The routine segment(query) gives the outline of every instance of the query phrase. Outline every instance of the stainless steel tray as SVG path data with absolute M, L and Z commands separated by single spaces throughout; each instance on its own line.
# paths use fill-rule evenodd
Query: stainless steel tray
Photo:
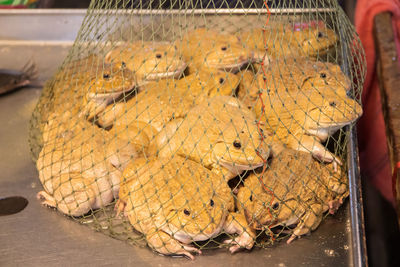
M 30 203 L 21 213 L 0 217 L 0 265 L 22 265 L 26 266 L 47 265 L 117 265 L 154 266 L 189 265 L 194 264 L 184 258 L 161 257 L 146 248 L 136 247 L 96 232 L 71 220 L 57 212 L 41 206 L 35 195 L 41 188 L 36 169 L 30 157 L 28 142 L 28 122 L 35 104 L 41 92 L 40 84 L 51 76 L 67 54 L 79 29 L 80 24 L 84 18 L 87 10 L 32 10 L 4 11 L 0 10 L 0 25 L 6 25 L 0 33 L 0 68 L 21 68 L 29 58 L 36 62 L 39 72 L 38 86 L 28 88 L 0 97 L 0 121 L 2 125 L 0 129 L 0 198 L 10 196 L 24 196 Z M 365 239 L 364 235 L 361 192 L 355 132 L 352 132 L 348 148 L 348 156 L 350 187 L 350 197 L 336 215 L 327 217 L 315 232 L 288 245 L 282 241 L 268 249 L 257 249 L 232 255 L 224 249 L 203 251 L 203 255 L 196 257 L 195 264 L 202 266 L 292 266 L 366 266 Z

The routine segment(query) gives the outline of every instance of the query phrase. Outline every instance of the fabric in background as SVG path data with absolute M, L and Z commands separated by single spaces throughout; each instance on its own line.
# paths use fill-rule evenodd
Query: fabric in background
M 358 124 L 358 135 L 360 159 L 360 168 L 363 179 L 369 179 L 385 198 L 394 205 L 394 197 L 392 191 L 391 179 L 392 175 L 389 155 L 386 140 L 385 126 L 383 117 L 379 87 L 376 68 L 376 59 L 373 34 L 373 27 L 374 17 L 379 13 L 388 11 L 392 13 L 393 28 L 395 33 L 396 42 L 398 53 L 400 52 L 399 32 L 400 28 L 400 0 L 358 0 L 356 5 L 355 24 L 358 33 L 365 49 L 367 64 L 367 75 L 362 96 L 362 100 L 364 113 Z

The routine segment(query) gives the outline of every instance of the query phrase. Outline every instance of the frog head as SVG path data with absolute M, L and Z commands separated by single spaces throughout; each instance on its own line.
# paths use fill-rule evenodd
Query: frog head
M 67 174 L 62 174 L 58 177 L 53 180 L 53 184 L 54 192 L 53 196 L 56 204 L 55 206 L 63 213 L 72 216 L 79 216 L 85 214 L 90 211 L 96 201 L 95 193 L 90 186 L 94 183 L 94 179 L 83 178 L 80 173 L 69 173 Z
M 266 141 L 261 142 L 261 136 L 255 122 L 251 121 L 241 125 L 233 123 L 227 123 L 220 132 L 220 136 L 213 147 L 212 153 L 216 162 L 230 171 L 230 172 L 239 174 L 245 170 L 250 170 L 262 166 L 268 157 L 270 152 Z
M 220 40 L 213 43 L 213 46 L 206 50 L 205 57 L 200 59 L 205 67 L 213 69 L 218 69 L 230 72 L 239 72 L 240 68 L 248 63 L 252 60 L 252 53 L 242 47 L 241 45 Z
M 157 44 L 149 44 L 143 49 L 143 53 L 138 53 L 135 55 L 133 60 L 127 62 L 127 67 L 133 69 L 138 77 L 143 77 L 142 79 L 149 81 L 167 78 L 178 78 L 186 68 L 186 64 L 181 60 L 181 55 L 179 55 L 177 49 L 174 45 L 167 43 L 161 43 Z
M 103 69 L 99 70 L 96 74 L 93 73 L 89 83 L 87 83 L 87 98 L 93 100 L 100 101 L 100 102 L 109 100 L 110 98 L 114 98 L 118 97 L 121 93 L 129 91 L 133 89 L 135 85 L 133 81 L 133 73 L 126 69 L 120 69 L 113 65 L 106 65 Z
M 252 228 L 262 230 L 267 226 L 271 227 L 284 223 L 291 223 L 295 218 L 295 210 L 299 202 L 289 193 L 287 188 L 278 183 L 273 188 L 269 188 L 266 184 L 263 185 L 261 180 L 257 177 L 261 174 L 251 174 L 245 181 L 244 186 L 239 189 L 238 195 L 239 205 L 243 210 L 247 220 Z
M 96 73 L 91 73 L 91 79 L 85 85 L 86 96 L 83 99 L 83 104 L 84 108 L 82 112 L 87 117 L 92 118 L 100 112 L 103 111 L 110 102 L 114 101 L 123 93 L 129 92 L 135 88 L 135 84 L 132 72 L 126 69 L 120 69 L 114 65 L 107 65 Z
M 325 62 L 318 62 L 314 61 L 306 62 L 300 59 L 294 64 L 298 64 L 298 67 L 302 69 L 303 75 L 302 74 L 303 79 L 301 85 L 301 90 L 312 90 L 319 91 L 325 93 L 335 94 L 341 96 L 345 96 L 351 87 L 351 83 L 349 78 L 343 73 L 339 65 L 331 63 Z
M 197 146 L 203 151 L 211 156 L 211 160 L 214 165 L 220 165 L 227 169 L 233 173 L 240 173 L 244 170 L 252 169 L 263 165 L 264 161 L 268 158 L 270 153 L 267 140 L 261 141 L 270 136 L 261 129 L 258 129 L 254 114 L 250 111 L 236 98 L 228 96 L 216 96 L 201 105 L 195 107 L 190 115 L 200 118 L 201 121 L 207 121 L 206 125 L 202 126 L 202 122 L 198 127 L 198 133 L 203 136 Z M 200 124 L 196 120 L 194 123 Z
M 206 81 L 207 85 L 209 85 L 211 89 L 207 92 L 207 97 L 212 97 L 220 95 L 233 95 L 236 91 L 239 85 L 239 81 L 240 81 L 238 76 L 228 72 L 220 71 L 214 71 L 207 72 L 205 68 L 199 75 L 201 80 Z
M 157 43 L 147 42 L 142 43 L 138 41 L 139 42 L 134 42 L 128 45 L 123 45 L 112 50 L 105 56 L 105 62 L 110 63 L 112 62 L 122 68 L 126 68 L 133 72 L 136 80 L 139 85 L 146 81 L 156 80 L 166 78 L 178 78 L 186 68 L 186 64 L 181 60 L 181 56 L 174 45 L 164 42 Z
M 324 54 L 337 43 L 338 37 L 334 31 L 328 28 L 326 24 L 321 21 L 309 21 L 311 22 L 299 23 L 295 23 L 287 27 L 291 27 L 292 37 L 290 33 L 286 33 L 288 37 L 286 38 L 293 38 L 293 42 L 299 46 L 305 55 L 316 57 L 321 54 Z
M 237 75 L 227 72 L 217 70 L 213 70 L 208 68 L 202 68 L 198 73 L 194 73 L 189 75 L 182 79 L 176 81 L 176 86 L 184 95 L 188 94 L 195 97 L 195 102 L 198 103 L 211 97 L 222 95 L 227 95 L 229 96 L 234 94 L 239 84 L 239 79 Z
M 342 97 L 335 95 L 330 95 L 329 94 L 319 97 L 314 97 L 310 100 L 310 104 L 306 112 L 304 128 L 308 134 L 319 137 L 321 141 L 325 141 L 329 136 L 344 126 L 350 124 L 359 118 L 362 114 L 362 108 L 356 101 L 347 97 Z
M 167 218 L 168 224 L 161 229 L 163 230 L 171 235 L 176 239 L 184 243 L 189 243 L 194 241 L 206 240 L 220 233 L 222 227 L 228 212 L 228 208 L 225 202 L 221 198 L 205 193 L 200 187 L 197 193 L 193 192 L 195 197 L 187 195 L 187 199 L 183 199 L 185 202 L 170 209 Z

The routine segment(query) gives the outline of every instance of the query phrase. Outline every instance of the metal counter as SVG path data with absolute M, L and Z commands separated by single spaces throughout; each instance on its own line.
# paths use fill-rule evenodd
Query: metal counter
M 0 68 L 10 68 L 17 69 L 24 65 L 28 59 L 32 59 L 37 66 L 39 75 L 37 85 L 0 97 L 0 119 L 2 126 L 0 130 L 0 198 L 11 196 L 23 196 L 29 201 L 28 207 L 16 214 L 7 216 L 0 216 L 0 266 L 36 266 L 40 265 L 51 266 L 57 265 L 68 266 L 90 265 L 103 266 L 117 265 L 148 266 L 187 266 L 195 264 L 199 266 L 277 266 L 281 267 L 300 266 L 359 266 L 365 265 L 364 253 L 364 235 L 362 229 L 363 219 L 356 215 L 363 211 L 359 201 L 359 190 L 351 191 L 351 196 L 334 216 L 328 216 L 312 234 L 301 238 L 288 245 L 282 241 L 267 249 L 254 249 L 249 252 L 245 251 L 231 255 L 226 249 L 210 250 L 203 250 L 203 255 L 197 256 L 194 262 L 184 258 L 176 258 L 157 255 L 149 249 L 130 245 L 97 232 L 66 217 L 52 209 L 41 206 L 35 195 L 42 187 L 38 178 L 38 174 L 30 156 L 28 141 L 28 121 L 41 92 L 40 84 L 52 75 L 68 52 L 76 33 L 79 25 L 85 14 L 85 10 L 71 11 L 52 10 L 52 12 L 38 10 L 0 12 L 0 26 L 13 22 L 14 30 L 23 29 L 23 25 L 32 25 L 32 18 L 40 25 L 46 24 L 59 36 L 64 36 L 63 31 L 69 32 L 68 40 L 57 42 L 57 38 L 41 40 L 34 40 L 35 34 L 25 38 L 14 31 L 12 36 L 3 33 L 0 37 Z M 349 173 L 355 187 L 359 180 L 356 149 L 353 137 L 349 146 L 350 163 L 353 170 Z M 353 228 L 360 223 L 359 228 Z

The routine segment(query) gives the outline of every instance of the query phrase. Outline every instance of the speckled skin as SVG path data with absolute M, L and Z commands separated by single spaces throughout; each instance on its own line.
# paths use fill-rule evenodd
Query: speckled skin
M 144 234 L 149 246 L 157 252 L 167 255 L 173 254 L 184 255 L 194 260 L 192 253 L 201 253 L 200 250 L 190 245 L 193 241 L 207 240 L 218 235 L 223 231 L 233 234 L 239 234 L 236 238 L 224 242 L 231 244 L 230 251 L 234 252 L 241 248 L 251 249 L 254 243 L 255 233 L 249 228 L 244 216 L 233 212 L 234 206 L 233 196 L 225 181 L 199 164 L 190 160 L 176 156 L 172 158 L 165 158 L 141 159 L 131 162 L 123 173 L 123 180 L 121 184 L 120 197 L 118 205 L 119 211 L 123 210 L 133 227 Z
M 348 185 L 345 173 L 335 172 L 332 165 L 325 165 L 315 160 L 307 153 L 284 148 L 271 159 L 263 176 L 259 173 L 252 173 L 246 179 L 243 186 L 239 189 L 238 196 L 238 208 L 246 217 L 250 226 L 256 229 L 272 228 L 281 225 L 297 225 L 293 230 L 293 235 L 287 242 L 291 241 L 296 237 L 306 234 L 317 228 L 321 221 L 324 213 L 328 211 L 333 214 L 339 207 L 342 203 L 343 198 L 347 197 L 348 193 Z

